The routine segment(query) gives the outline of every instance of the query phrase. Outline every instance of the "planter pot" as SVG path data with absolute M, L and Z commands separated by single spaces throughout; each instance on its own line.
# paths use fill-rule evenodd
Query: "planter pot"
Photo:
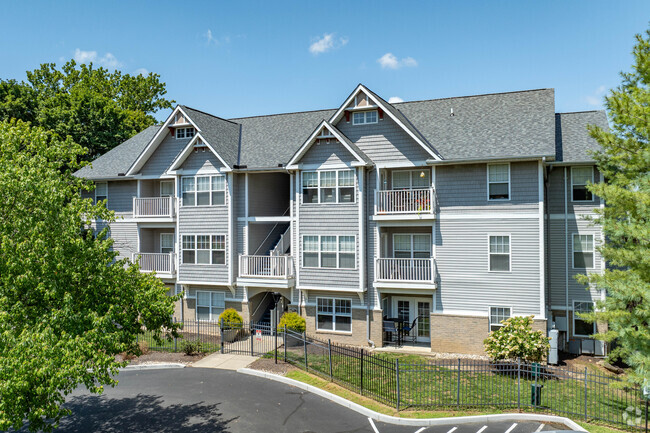
M 223 332 L 223 340 L 226 342 L 231 343 L 235 341 L 239 335 L 240 329 L 224 329 Z

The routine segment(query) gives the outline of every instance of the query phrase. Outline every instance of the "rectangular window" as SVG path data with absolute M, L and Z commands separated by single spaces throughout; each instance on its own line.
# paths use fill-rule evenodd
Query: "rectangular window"
M 182 206 L 216 206 L 225 205 L 225 177 L 221 175 L 215 175 L 211 176 L 181 177 Z
M 182 235 L 182 254 L 183 264 L 218 264 L 222 265 L 225 264 L 225 235 Z
M 488 200 L 508 200 L 510 197 L 510 164 L 491 164 L 487 166 L 488 168 Z
M 95 195 L 95 203 L 98 203 L 100 201 L 107 200 L 108 196 L 108 191 L 107 182 L 97 182 L 96 184 Z
M 510 235 L 496 235 L 494 236 L 489 236 L 489 271 L 510 271 Z
M 430 169 L 422 169 L 418 170 L 396 170 L 391 173 L 392 179 L 392 189 L 425 189 L 431 187 L 430 173 Z
M 315 171 L 311 172 L 307 171 L 302 173 L 302 181 L 303 203 L 355 203 L 355 178 L 353 170 L 334 170 L 332 171 Z
M 504 325 L 500 322 L 507 320 L 511 317 L 511 307 L 489 307 L 489 328 L 490 332 L 495 331 L 502 327 Z
M 188 138 L 192 138 L 195 134 L 195 129 L 192 127 L 188 127 L 186 128 L 175 128 L 175 138 L 180 139 Z
M 303 262 L 302 266 L 306 268 L 339 268 L 354 269 L 356 265 L 356 247 L 355 236 L 322 236 L 312 235 L 310 236 L 303 236 Z
M 160 236 L 160 252 L 163 253 L 169 253 L 174 251 L 174 234 L 172 233 L 161 233 Z
M 393 234 L 393 242 L 394 258 L 431 258 L 431 234 Z
M 594 303 L 592 302 L 574 301 L 573 306 L 573 335 L 581 337 L 588 337 L 596 333 L 595 323 L 589 323 L 583 319 L 581 319 L 577 314 L 584 313 L 589 313 L 593 312 L 594 308 Z
M 219 292 L 197 291 L 196 294 L 196 316 L 198 320 L 207 321 L 218 321 L 220 315 L 225 309 L 225 293 Z
M 572 201 L 592 201 L 593 197 L 591 193 L 587 188 L 587 183 L 593 182 L 593 175 L 594 177 L 593 167 L 589 166 L 585 167 L 572 167 L 571 170 L 572 197 Z
M 160 184 L 160 196 L 163 197 L 167 197 L 174 196 L 174 181 L 161 181 Z
M 351 332 L 351 300 L 347 299 L 317 298 L 317 329 L 320 330 L 338 331 L 345 332 Z
M 594 235 L 587 235 L 573 234 L 573 268 L 575 269 L 579 268 L 590 269 L 594 268 Z
M 378 113 L 375 109 L 371 111 L 362 111 L 353 113 L 353 125 L 366 124 L 372 124 L 378 122 Z

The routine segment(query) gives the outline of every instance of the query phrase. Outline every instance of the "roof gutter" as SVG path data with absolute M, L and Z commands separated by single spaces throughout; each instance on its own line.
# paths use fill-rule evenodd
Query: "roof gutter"
M 594 160 L 585 160 L 581 161 L 554 161 L 549 163 L 549 165 L 561 166 L 565 166 L 586 165 L 593 165 L 597 162 Z
M 478 158 L 456 159 L 443 160 L 427 159 L 426 161 L 427 165 L 441 165 L 464 164 L 476 164 L 488 162 L 528 161 L 540 161 L 538 160 L 546 161 L 555 159 L 555 155 L 538 155 L 534 156 L 505 156 L 484 158 L 486 157 Z

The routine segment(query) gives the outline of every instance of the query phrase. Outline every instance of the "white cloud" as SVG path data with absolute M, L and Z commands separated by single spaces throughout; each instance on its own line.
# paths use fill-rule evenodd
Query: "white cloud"
M 398 69 L 402 67 L 414 67 L 418 65 L 417 61 L 411 57 L 405 57 L 400 60 L 396 56 L 389 52 L 385 54 L 376 61 L 381 65 L 381 67 L 386 69 Z
M 389 104 L 390 103 L 398 103 L 403 102 L 405 101 L 401 98 L 397 96 L 393 96 L 388 99 Z
M 97 63 L 101 66 L 105 67 L 109 69 L 114 69 L 123 66 L 123 65 L 112 53 L 108 52 L 103 56 L 99 58 L 97 51 L 86 51 L 78 49 L 75 49 L 74 58 L 77 63 L 82 64 L 93 63 Z
M 136 75 L 141 75 L 145 76 L 149 74 L 149 71 L 145 68 L 139 68 L 134 71 L 135 76 Z
M 593 94 L 585 97 L 586 102 L 590 105 L 596 107 L 602 107 L 603 101 L 603 97 L 605 94 L 607 89 L 605 85 L 601 85 L 595 90 Z
M 317 38 L 309 47 L 309 51 L 314 55 L 316 55 L 330 51 L 334 49 L 337 49 L 347 44 L 349 40 L 347 37 L 342 37 L 336 38 L 334 33 L 325 33 L 321 38 Z
M 214 36 L 211 30 L 212 29 L 208 29 L 204 36 L 208 45 L 212 44 L 217 45 L 227 44 L 230 43 L 230 36 L 225 36 L 218 38 Z

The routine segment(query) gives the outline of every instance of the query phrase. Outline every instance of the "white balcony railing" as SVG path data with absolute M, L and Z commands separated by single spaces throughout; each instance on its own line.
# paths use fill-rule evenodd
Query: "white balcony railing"
M 435 258 L 376 258 L 376 271 L 375 280 L 382 281 L 419 282 L 434 282 L 436 277 Z
M 289 278 L 294 276 L 294 272 L 293 257 L 288 255 L 271 256 L 255 255 L 239 255 L 239 277 L 267 278 Z
M 382 190 L 376 191 L 376 214 L 397 214 L 420 213 L 433 213 L 434 191 L 433 187 L 424 189 L 388 190 Z
M 151 217 L 174 217 L 174 197 L 167 196 L 165 197 L 161 197 L 141 198 L 133 197 L 133 214 L 134 218 Z
M 133 254 L 133 262 L 137 261 L 139 264 L 142 272 L 154 272 L 161 274 L 175 274 L 174 263 L 174 253 L 148 253 L 140 252 Z

